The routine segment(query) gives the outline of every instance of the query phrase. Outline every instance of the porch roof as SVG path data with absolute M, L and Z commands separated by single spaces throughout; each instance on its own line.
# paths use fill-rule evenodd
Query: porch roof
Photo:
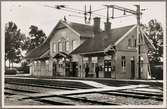
M 48 50 L 49 52 L 49 44 L 50 43 L 46 42 L 42 44 L 38 47 L 33 49 L 34 50 L 29 51 L 25 57 L 27 59 L 39 59 L 40 57 L 42 58 L 47 56 L 49 54 L 44 55 Z M 41 57 L 41 56 L 42 56 L 43 57 Z
M 53 58 L 63 58 L 61 57 L 68 58 L 72 58 L 70 55 L 64 52 L 60 52 L 56 54 Z

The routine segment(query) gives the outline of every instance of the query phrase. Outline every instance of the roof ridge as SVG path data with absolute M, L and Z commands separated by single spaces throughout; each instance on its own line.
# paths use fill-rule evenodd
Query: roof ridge
M 116 29 L 127 28 L 125 27 L 135 26 L 137 24 L 130 24 L 132 25 L 128 25 L 120 27 L 113 28 L 110 30 Z
M 76 24 L 84 25 L 87 26 L 93 27 L 93 25 L 85 24 L 77 22 L 70 22 L 69 25 L 73 23 Z

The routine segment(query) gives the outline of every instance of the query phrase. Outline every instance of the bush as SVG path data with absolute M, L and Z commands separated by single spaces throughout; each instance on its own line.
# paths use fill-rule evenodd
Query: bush
M 158 80 L 162 80 L 163 78 L 163 65 L 155 65 L 151 67 L 151 76 L 156 79 Z
M 19 72 L 23 74 L 28 73 L 29 73 L 29 66 L 21 66 L 23 67 L 19 67 L 18 70 Z
M 29 67 L 27 62 L 23 62 L 22 64 L 21 62 L 21 67 L 18 69 L 25 74 L 29 73 Z
M 9 69 L 11 70 L 7 69 L 9 70 L 5 70 L 5 75 L 15 75 L 19 72 L 15 69 Z

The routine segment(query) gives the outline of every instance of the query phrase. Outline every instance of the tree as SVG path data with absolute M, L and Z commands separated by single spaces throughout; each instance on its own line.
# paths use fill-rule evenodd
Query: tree
M 22 57 L 21 50 L 23 49 L 21 49 L 24 43 L 25 35 L 21 33 L 21 31 L 14 22 L 8 22 L 5 26 L 5 61 L 7 61 L 8 59 L 9 63 L 9 68 L 10 66 L 11 62 L 13 67 L 13 63 L 19 63 L 21 61 Z
M 37 47 L 43 43 L 45 41 L 46 37 L 45 33 L 41 30 L 39 30 L 37 26 L 31 25 L 30 28 L 30 32 L 29 33 L 30 37 L 27 37 L 26 40 L 25 44 L 23 48 L 25 50 L 27 50 L 27 52 Z
M 155 63 L 160 62 L 160 58 L 164 57 L 163 56 L 163 29 L 161 25 L 156 19 L 153 19 L 148 22 L 148 25 L 145 26 L 147 35 L 152 42 L 155 48 L 155 50 L 153 51 L 149 51 L 149 58 L 152 63 Z

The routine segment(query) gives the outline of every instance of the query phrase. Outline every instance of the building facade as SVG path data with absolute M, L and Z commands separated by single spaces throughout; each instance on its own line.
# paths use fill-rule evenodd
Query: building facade
M 85 69 L 88 64 L 89 70 L 88 77 L 96 77 L 95 69 L 98 64 L 99 68 L 99 78 L 127 79 L 138 79 L 139 77 L 138 69 L 137 50 L 137 26 L 133 25 L 112 29 L 111 28 L 111 23 L 109 22 L 105 23 L 105 29 L 103 32 L 100 28 L 100 18 L 94 18 L 94 24 L 93 26 L 76 23 L 70 23 L 63 21 L 59 21 L 58 23 L 51 33 L 47 39 L 40 47 L 36 48 L 27 54 L 26 58 L 30 60 L 31 64 L 30 65 L 30 71 L 33 76 L 44 76 L 67 77 L 76 77 L 85 78 L 86 74 L 85 73 Z M 145 34 L 141 30 L 141 64 L 140 62 L 141 68 L 141 79 L 150 79 L 150 67 L 148 58 L 147 54 L 149 49 L 153 49 L 153 46 Z

